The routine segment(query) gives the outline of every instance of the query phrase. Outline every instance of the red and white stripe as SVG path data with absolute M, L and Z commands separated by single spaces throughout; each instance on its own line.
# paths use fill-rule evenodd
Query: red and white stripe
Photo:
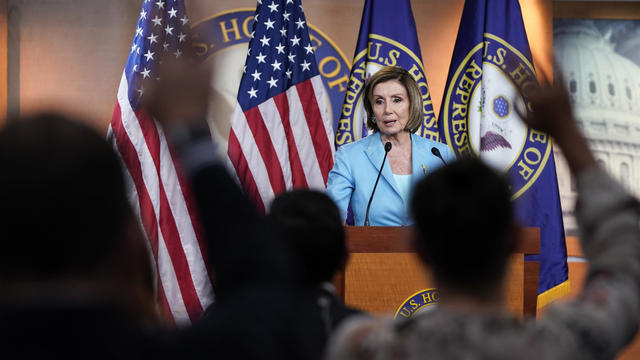
M 285 92 L 271 98 L 256 107 L 243 112 L 239 104 L 235 107 L 229 139 L 228 156 L 246 193 L 263 213 L 275 196 L 285 191 L 297 188 L 325 189 L 328 175 L 333 165 L 334 148 L 333 131 L 327 108 L 327 101 L 324 97 L 324 86 L 319 74 L 290 88 Z
M 204 237 L 195 210 L 195 203 L 184 176 L 176 166 L 165 136 L 162 130 L 144 110 L 134 111 L 129 103 L 127 78 L 123 72 L 108 137 L 120 156 L 128 174 L 128 183 L 129 198 L 144 230 L 156 267 L 158 295 L 158 301 L 167 315 L 178 324 L 187 324 L 196 320 L 213 300 L 213 294 L 211 282 L 204 256 Z

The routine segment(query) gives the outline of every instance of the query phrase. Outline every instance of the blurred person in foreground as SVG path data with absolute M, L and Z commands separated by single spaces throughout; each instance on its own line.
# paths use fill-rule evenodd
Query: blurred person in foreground
M 312 358 L 322 358 L 330 335 L 347 317 L 362 313 L 358 310 L 347 306 L 337 294 L 332 281 L 338 271 L 344 270 L 348 257 L 344 230 L 338 209 L 331 199 L 320 191 L 298 189 L 281 194 L 275 198 L 270 207 L 269 218 L 291 250 L 299 272 L 298 277 L 301 298 L 305 303 L 299 315 L 304 323 L 305 335 L 309 343 Z
M 439 307 L 402 322 L 389 320 L 355 320 L 345 326 L 332 344 L 330 359 L 612 359 L 635 336 L 640 318 L 640 238 L 638 201 L 599 167 L 575 122 L 566 89 L 561 85 L 546 85 L 533 91 L 530 96 L 534 111 L 523 118 L 526 123 L 553 136 L 565 155 L 571 170 L 577 180 L 579 197 L 576 207 L 581 233 L 580 240 L 590 267 L 584 287 L 579 297 L 569 303 L 552 305 L 541 319 L 519 319 L 507 311 L 503 303 L 506 259 L 517 240 L 517 227 L 514 220 L 507 183 L 479 160 L 465 159 L 440 169 L 417 184 L 412 201 L 412 211 L 416 224 L 415 246 L 422 260 L 432 269 L 435 282 L 442 296 Z
M 3 352 L 22 358 L 111 358 L 132 359 L 152 356 L 159 346 L 154 340 L 155 313 L 151 264 L 140 230 L 127 201 L 119 160 L 103 137 L 77 121 L 53 114 L 40 114 L 32 117 L 13 119 L 0 132 L 0 237 L 2 244 L 0 255 L 0 344 Z
M 354 216 L 354 225 L 365 225 L 368 204 L 381 166 L 386 152 L 388 152 L 370 209 L 369 220 L 371 226 L 404 226 L 412 224 L 408 212 L 410 193 L 415 183 L 427 174 L 446 163 L 453 161 L 455 157 L 448 147 L 444 144 L 423 138 L 413 133 L 421 126 L 423 115 L 422 94 L 416 82 L 406 70 L 398 66 L 385 66 L 368 79 L 364 91 L 363 100 L 367 115 L 367 126 L 374 133 L 360 140 L 340 147 L 336 153 L 334 166 L 329 173 L 326 192 L 336 203 L 340 211 L 343 222 L 347 219 L 347 207 L 351 206 Z
M 147 84 L 146 106 L 165 130 L 182 168 L 188 175 L 206 238 L 208 260 L 214 280 L 215 300 L 198 322 L 181 334 L 180 351 L 182 358 L 250 359 L 305 359 L 309 351 L 303 346 L 304 328 L 299 326 L 299 303 L 295 293 L 294 276 L 297 272 L 287 245 L 242 192 L 239 186 L 231 176 L 215 149 L 206 119 L 209 96 L 209 74 L 192 53 L 186 53 L 178 61 L 171 55 L 162 61 L 160 71 L 163 75 L 159 82 Z

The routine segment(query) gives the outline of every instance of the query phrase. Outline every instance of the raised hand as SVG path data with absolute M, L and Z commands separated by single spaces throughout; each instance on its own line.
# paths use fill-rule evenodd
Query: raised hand
M 525 115 L 521 109 L 515 108 L 518 114 L 527 125 L 547 133 L 554 138 L 566 157 L 572 172 L 577 173 L 585 169 L 596 165 L 595 159 L 589 148 L 586 140 L 583 136 L 575 121 L 569 94 L 562 80 L 562 74 L 557 71 L 555 83 L 550 83 L 547 75 L 542 72 L 543 80 L 540 86 L 529 88 L 526 95 L 531 104 L 531 111 Z
M 172 53 L 163 58 L 158 72 L 161 76 L 159 80 L 152 80 L 144 87 L 148 90 L 145 95 L 145 107 L 149 110 L 156 120 L 166 127 L 171 127 L 175 125 L 205 125 L 210 87 L 210 69 L 201 65 L 191 50 L 184 52 L 178 59 Z
M 542 71 L 543 81 L 538 87 L 530 87 L 525 95 L 531 103 L 531 107 L 533 111 L 529 112 L 525 115 L 520 108 L 515 108 L 518 114 L 526 124 L 532 127 L 545 132 L 557 139 L 568 133 L 572 133 L 577 130 L 574 119 L 569 94 L 562 80 L 562 74 L 557 74 L 555 83 L 550 83 L 547 75 Z

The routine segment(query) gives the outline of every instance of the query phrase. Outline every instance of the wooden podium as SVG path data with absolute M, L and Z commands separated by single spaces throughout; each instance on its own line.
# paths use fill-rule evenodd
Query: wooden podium
M 402 303 L 415 293 L 428 288 L 435 288 L 428 269 L 423 266 L 412 248 L 410 238 L 411 228 L 403 227 L 348 227 L 346 229 L 347 247 L 351 256 L 344 272 L 337 275 L 335 283 L 338 291 L 349 305 L 374 313 L 395 313 Z M 525 228 L 515 252 L 509 261 L 507 286 L 505 293 L 505 303 L 517 315 L 525 314 L 535 316 L 538 274 L 539 266 L 535 263 L 524 262 L 524 255 L 539 253 L 539 228 Z

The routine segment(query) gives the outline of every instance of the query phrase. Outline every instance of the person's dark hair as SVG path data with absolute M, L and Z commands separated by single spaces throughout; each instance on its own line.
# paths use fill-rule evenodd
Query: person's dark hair
M 347 258 L 344 230 L 338 208 L 328 196 L 321 192 L 310 190 L 295 190 L 279 195 L 271 204 L 269 216 L 278 230 L 288 243 L 302 271 L 301 280 L 305 283 L 311 285 L 326 281 L 331 281 L 335 273 L 343 267 Z
M 13 119 L 0 133 L 0 237 L 3 246 L 0 257 L 0 279 L 37 279 L 41 281 L 76 274 L 86 274 L 96 270 L 108 260 L 131 219 L 131 211 L 128 205 L 119 161 L 112 148 L 101 135 L 74 120 L 51 114 L 43 114 L 27 118 Z
M 411 202 L 411 210 L 417 229 L 416 248 L 421 258 L 431 267 L 436 281 L 456 290 L 482 296 L 487 291 L 492 291 L 502 279 L 508 256 L 513 249 L 514 241 L 512 234 L 514 223 L 508 183 L 503 178 L 478 159 L 469 157 L 460 159 L 435 171 L 419 182 L 415 187 Z

